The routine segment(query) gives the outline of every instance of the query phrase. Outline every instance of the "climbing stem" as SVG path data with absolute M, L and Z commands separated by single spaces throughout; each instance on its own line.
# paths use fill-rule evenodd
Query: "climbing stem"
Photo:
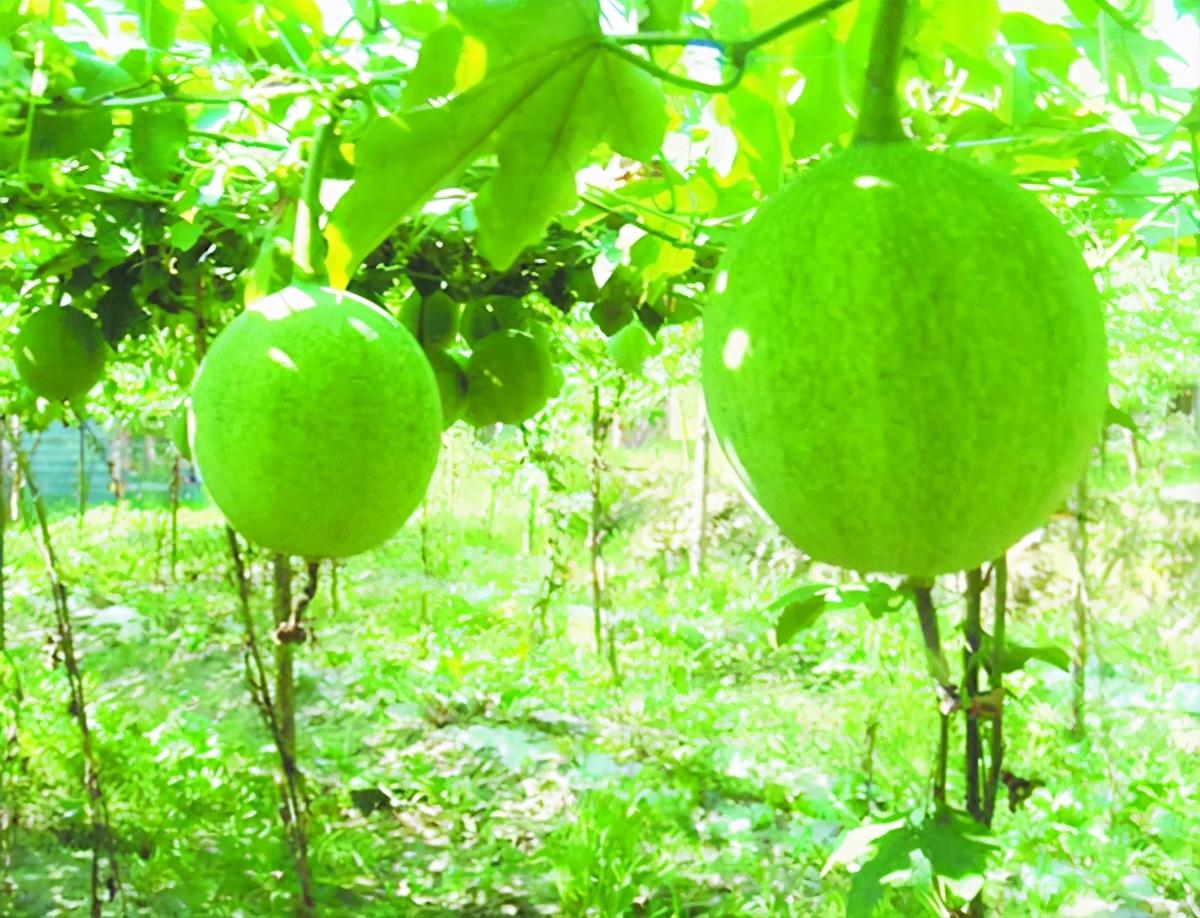
M 108 901 L 113 901 L 121 889 L 121 876 L 106 798 L 101 782 L 87 707 L 85 688 L 70 615 L 69 594 L 53 542 L 45 501 L 33 475 L 29 460 L 19 443 L 11 443 L 17 465 L 33 506 L 39 539 L 35 540 L 49 581 L 56 624 L 57 654 L 66 672 L 70 696 L 69 710 L 78 724 L 83 762 L 83 784 L 87 811 L 91 832 L 90 915 L 99 918 L 102 914 L 101 885 L 106 889 Z M 108 877 L 101 879 L 101 851 L 108 862 Z
M 938 621 L 932 598 L 932 583 L 914 586 L 917 609 L 929 671 L 938 686 L 939 736 L 934 784 L 934 799 L 940 804 L 944 804 L 946 797 L 949 729 L 949 717 L 954 707 L 954 692 L 948 681 L 948 667 L 942 652 Z
M 983 805 L 983 822 L 990 826 L 993 818 L 1002 767 L 1004 746 L 1003 739 L 1003 665 L 1006 636 L 1007 572 L 1007 556 L 1002 554 L 993 564 L 994 594 L 991 657 L 989 668 L 989 690 L 996 699 L 997 710 L 992 720 L 987 782 L 985 787 Z
M 909 0 L 881 0 L 871 44 L 863 98 L 854 139 L 854 143 L 879 143 L 898 142 L 905 139 L 900 124 L 897 85 L 903 50 L 904 28 Z
M 750 53 L 762 46 L 790 32 L 823 18 L 846 4 L 851 0 L 825 0 L 761 32 L 740 41 L 728 42 L 696 35 L 642 34 L 609 37 L 604 40 L 605 51 L 625 60 L 666 83 L 699 92 L 724 93 L 736 88 L 744 75 Z M 730 76 L 717 83 L 710 83 L 674 73 L 627 49 L 629 45 L 645 47 L 704 46 L 718 50 L 732 69 Z
M 963 652 L 964 674 L 963 685 L 966 708 L 965 751 L 966 805 L 968 813 L 978 821 L 983 822 L 980 780 L 983 753 L 976 699 L 979 694 L 980 653 L 982 641 L 981 613 L 983 589 L 983 576 L 981 568 L 973 568 L 967 572 L 966 615 L 964 625 L 965 646 Z
M 244 660 L 248 685 L 252 699 L 272 737 L 279 761 L 281 805 L 280 815 L 286 837 L 293 855 L 300 896 L 296 911 L 301 915 L 312 914 L 315 907 L 312 876 L 308 858 L 307 808 L 303 795 L 302 776 L 296 762 L 294 738 L 294 705 L 289 726 L 277 700 L 280 686 L 285 681 L 277 674 L 275 696 L 259 644 L 250 601 L 250 582 L 237 534 L 228 526 L 226 531 L 239 603 L 238 608 L 245 633 Z M 281 621 L 280 608 L 285 597 L 289 606 L 282 617 L 284 625 L 294 615 L 290 607 L 290 565 L 277 559 L 274 568 L 276 588 L 276 622 Z M 292 678 L 289 670 L 286 687 L 290 690 Z M 285 572 L 288 584 L 280 588 Z M 281 643 L 280 647 L 291 649 L 294 645 Z M 312 590 L 315 594 L 314 576 Z

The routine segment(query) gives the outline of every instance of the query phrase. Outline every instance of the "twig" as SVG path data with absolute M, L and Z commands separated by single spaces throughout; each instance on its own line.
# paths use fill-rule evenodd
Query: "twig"
M 937 618 L 932 599 L 932 585 L 914 586 L 917 609 L 929 671 L 938 686 L 938 706 L 940 721 L 939 738 L 934 786 L 934 799 L 941 804 L 945 804 L 947 779 L 949 715 L 957 706 L 957 696 L 948 679 L 948 667 L 942 651 Z
M 1078 570 L 1074 601 L 1075 612 L 1071 671 L 1073 687 L 1072 732 L 1077 738 L 1085 734 L 1086 672 L 1088 658 L 1089 592 L 1087 568 L 1089 551 L 1087 521 L 1088 488 L 1085 476 L 1077 485 L 1074 503 L 1075 529 L 1072 545 Z
M 1006 554 L 995 559 L 993 570 L 994 582 L 994 600 L 991 665 L 989 675 L 989 687 L 991 694 L 1003 699 L 1003 666 L 1006 637 L 1007 567 Z M 1003 737 L 1003 703 L 1001 703 L 992 722 L 989 770 L 983 805 L 983 821 L 988 827 L 992 824 L 1002 767 L 1004 746 Z
M 68 590 L 60 574 L 60 566 L 53 544 L 45 502 L 34 477 L 28 459 L 18 443 L 12 443 L 14 454 L 34 508 L 40 539 L 36 541 L 50 584 L 56 620 L 58 646 L 67 676 L 71 698 L 70 709 L 78 724 L 84 765 L 83 782 L 92 838 L 92 854 L 90 880 L 90 914 L 95 918 L 100 918 L 102 911 L 100 892 L 100 850 L 104 849 L 108 861 L 109 875 L 104 884 L 108 893 L 108 901 L 113 901 L 121 889 L 120 867 L 116 854 L 115 839 L 93 747 L 83 678 L 75 648 L 73 629 L 70 617 Z
M 967 572 L 966 614 L 964 628 L 966 643 L 963 653 L 964 675 L 964 691 L 966 703 L 965 758 L 966 793 L 966 807 L 969 814 L 982 824 L 983 816 L 980 794 L 982 747 L 978 716 L 975 706 L 975 700 L 979 693 L 980 650 L 982 639 L 981 613 L 983 586 L 982 570 L 977 567 Z
M 660 34 L 619 36 L 607 37 L 604 41 L 605 50 L 625 60 L 664 82 L 695 91 L 709 93 L 725 93 L 737 87 L 743 78 L 750 52 L 790 32 L 822 18 L 850 2 L 850 0 L 824 0 L 819 3 L 749 38 L 728 43 L 699 36 L 675 36 Z M 681 46 L 699 46 L 713 48 L 721 52 L 733 69 L 732 75 L 718 83 L 709 83 L 676 74 L 659 66 L 652 61 L 628 50 L 629 45 L 648 47 Z
M 251 696 L 272 737 L 279 759 L 282 804 L 280 814 L 286 838 L 293 854 L 303 909 L 315 909 L 311 871 L 308 862 L 306 808 L 303 804 L 300 786 L 300 777 L 292 746 L 286 742 L 270 687 L 270 680 L 258 643 L 250 603 L 250 586 L 237 535 L 230 526 L 226 530 L 233 565 L 241 617 L 246 637 L 244 652 L 247 681 Z

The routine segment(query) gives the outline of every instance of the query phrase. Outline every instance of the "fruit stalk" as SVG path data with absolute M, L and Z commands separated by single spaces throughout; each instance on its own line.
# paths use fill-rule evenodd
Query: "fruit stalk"
M 904 141 L 905 137 L 900 124 L 897 85 L 899 70 L 903 54 L 903 40 L 908 0 L 881 0 L 872 39 L 863 98 L 854 136 L 854 143 L 887 143 Z

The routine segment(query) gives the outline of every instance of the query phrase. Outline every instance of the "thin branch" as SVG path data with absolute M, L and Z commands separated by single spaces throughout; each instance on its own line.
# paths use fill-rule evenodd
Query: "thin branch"
M 963 688 L 966 704 L 965 754 L 966 804 L 967 811 L 979 822 L 983 823 L 983 812 L 980 793 L 981 766 L 983 753 L 978 715 L 975 702 L 979 692 L 980 649 L 982 641 L 981 610 L 984 585 L 981 568 L 976 567 L 967 572 L 966 614 L 964 628 L 966 642 L 963 652 L 964 674 Z
M 67 676 L 71 699 L 70 710 L 79 728 L 83 761 L 83 782 L 92 837 L 92 850 L 90 884 L 90 915 L 99 918 L 103 912 L 100 896 L 100 854 L 102 847 L 108 860 L 109 876 L 105 883 L 109 901 L 114 900 L 122 886 L 113 830 L 92 741 L 84 683 L 75 648 L 74 633 L 70 617 L 69 596 L 53 544 L 45 501 L 33 475 L 28 458 L 18 442 L 11 445 L 34 510 L 40 540 L 35 540 L 50 584 L 56 621 L 58 646 Z
M 822 2 L 746 39 L 727 43 L 720 40 L 698 36 L 672 35 L 661 33 L 606 37 L 603 42 L 604 49 L 665 82 L 695 91 L 709 93 L 725 93 L 735 88 L 743 79 L 749 54 L 760 47 L 790 32 L 823 18 L 839 8 L 848 4 L 851 0 L 824 0 Z M 684 46 L 712 48 L 721 52 L 733 69 L 733 74 L 719 83 L 709 83 L 676 74 L 661 67 L 650 60 L 627 50 L 629 45 L 645 47 Z
M 949 725 L 949 715 L 955 709 L 957 700 L 953 687 L 949 685 L 947 664 L 942 651 L 937 618 L 932 599 L 932 585 L 920 585 L 914 587 L 918 616 L 930 674 L 938 684 L 939 738 L 934 785 L 934 799 L 940 804 L 944 804 L 946 797 Z
M 989 769 L 983 804 L 983 821 L 988 827 L 992 824 L 1003 761 L 1003 666 L 1006 637 L 1007 559 L 1003 554 L 995 560 L 993 568 L 994 586 L 994 601 L 991 662 L 989 676 L 989 688 L 992 695 L 1000 699 L 998 711 L 992 722 Z
M 294 856 L 302 903 L 305 908 L 313 908 L 312 877 L 308 861 L 305 810 L 302 798 L 298 767 L 285 738 L 275 703 L 270 690 L 270 680 L 258 642 L 250 604 L 250 585 L 238 538 L 232 527 L 225 527 L 233 566 L 239 603 L 239 611 L 246 637 L 244 654 L 247 680 L 252 699 L 270 733 L 278 755 L 283 803 L 280 814 L 287 840 Z
M 1125 30 L 1139 34 L 1142 32 L 1135 23 L 1123 14 L 1107 0 L 1094 0 L 1095 4 L 1099 8 L 1101 12 L 1109 17 Z
M 676 247 L 685 248 L 698 252 L 715 251 L 717 247 L 710 245 L 704 245 L 686 240 L 680 240 L 663 231 L 651 227 L 640 221 L 634 216 L 606 205 L 594 196 L 583 194 L 579 198 L 586 203 L 604 212 L 621 218 L 629 225 L 636 227 L 647 234 L 663 240 Z

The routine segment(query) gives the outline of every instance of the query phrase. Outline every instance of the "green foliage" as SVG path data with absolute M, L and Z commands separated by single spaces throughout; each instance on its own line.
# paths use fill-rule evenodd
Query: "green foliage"
M 76 400 L 85 395 L 102 377 L 106 361 L 106 348 L 99 328 L 94 318 L 72 307 L 43 307 L 26 318 L 13 344 L 16 368 L 21 378 L 34 393 L 49 400 L 59 402 Z
M 372 548 L 395 533 L 422 500 L 438 455 L 442 420 L 435 378 L 415 339 L 384 311 L 359 297 L 325 288 L 291 287 L 254 304 L 219 335 L 202 364 L 192 392 L 192 446 L 205 486 L 232 526 L 251 541 L 276 551 L 312 559 L 344 557 Z
M 1038 203 L 1005 179 L 907 145 L 863 145 L 850 148 L 809 172 L 766 204 L 732 250 L 704 320 L 703 382 L 714 430 L 756 499 L 797 544 L 816 558 L 858 570 L 898 572 L 921 578 L 973 567 L 999 555 L 1058 507 L 1079 475 L 1102 429 L 1107 381 L 1103 317 L 1093 281 L 1074 243 Z
M 641 374 L 646 359 L 653 353 L 655 343 L 653 338 L 641 322 L 634 320 L 615 333 L 607 342 L 608 353 L 615 365 L 626 374 L 633 375 Z

